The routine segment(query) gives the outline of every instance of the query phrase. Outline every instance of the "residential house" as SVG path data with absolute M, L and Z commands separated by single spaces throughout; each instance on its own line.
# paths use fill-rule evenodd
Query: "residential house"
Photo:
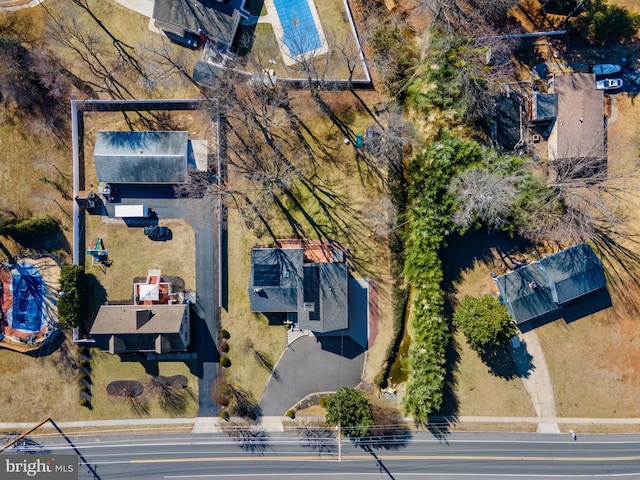
M 568 159 L 594 158 L 600 160 L 606 160 L 604 100 L 604 91 L 595 89 L 594 76 L 590 73 L 574 73 L 563 75 L 554 75 L 552 93 L 557 94 L 557 117 L 549 138 L 548 147 L 548 156 L 551 164 L 560 163 Z
M 506 274 L 493 278 L 502 299 L 515 323 L 520 325 L 548 314 L 556 312 L 569 303 L 606 286 L 606 281 L 602 264 L 593 251 L 586 243 L 581 243 L 516 269 Z
M 246 0 L 154 0 L 153 18 L 156 27 L 166 32 L 182 38 L 189 34 L 196 35 L 201 38 L 205 38 L 216 43 L 218 50 L 223 51 L 228 50 L 233 44 L 240 23 L 243 18 L 249 18 L 250 14 L 244 9 Z
M 280 240 L 274 248 L 253 248 L 251 254 L 251 274 L 248 289 L 252 311 L 263 313 L 271 318 L 278 318 L 283 321 L 288 320 L 302 329 L 322 333 L 348 329 L 348 267 L 346 261 L 347 248 L 334 242 L 305 242 L 294 240 Z
M 90 330 L 90 337 L 95 341 L 95 345 L 104 351 L 114 354 L 129 352 L 153 352 L 157 354 L 185 351 L 190 344 L 190 317 L 188 304 L 177 304 L 177 294 L 173 293 L 170 282 L 163 282 L 160 270 L 150 269 L 146 281 L 133 284 L 134 305 L 102 305 Z

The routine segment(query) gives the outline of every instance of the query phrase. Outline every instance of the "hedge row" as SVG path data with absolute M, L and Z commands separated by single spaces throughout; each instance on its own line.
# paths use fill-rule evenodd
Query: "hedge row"
M 410 181 L 409 196 L 412 200 L 411 221 L 406 241 L 405 277 L 412 290 L 411 318 L 412 342 L 409 354 L 411 373 L 404 399 L 405 412 L 419 422 L 426 423 L 428 415 L 441 407 L 445 375 L 445 354 L 450 338 L 449 324 L 443 314 L 444 296 L 441 286 L 443 276 L 441 262 L 438 255 L 448 228 L 450 228 L 453 202 L 446 192 L 450 178 L 458 170 L 481 160 L 481 149 L 475 142 L 464 140 L 444 132 L 442 137 L 413 158 L 409 165 L 409 175 Z

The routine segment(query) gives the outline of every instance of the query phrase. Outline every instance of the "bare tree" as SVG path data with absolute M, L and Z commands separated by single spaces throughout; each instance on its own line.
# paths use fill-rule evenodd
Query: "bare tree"
M 475 166 L 462 172 L 453 179 L 449 187 L 457 202 L 457 207 L 453 217 L 454 222 L 464 231 L 478 221 L 490 227 L 500 227 L 506 224 L 520 195 L 518 185 L 522 180 L 523 172 L 509 168 L 505 168 L 505 161 L 486 166 Z

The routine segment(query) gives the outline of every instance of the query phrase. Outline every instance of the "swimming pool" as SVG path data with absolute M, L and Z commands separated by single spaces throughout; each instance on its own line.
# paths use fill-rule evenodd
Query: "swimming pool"
M 281 24 L 283 29 L 283 41 L 289 50 L 291 56 L 296 57 L 317 49 L 322 48 L 322 42 L 310 7 L 309 2 L 314 0 L 273 0 Z
M 42 309 L 45 286 L 41 275 L 35 266 L 28 264 L 16 264 L 12 277 L 12 286 L 13 304 L 10 309 L 7 320 L 10 327 L 26 333 L 32 333 L 39 332 L 43 327 L 43 320 Z

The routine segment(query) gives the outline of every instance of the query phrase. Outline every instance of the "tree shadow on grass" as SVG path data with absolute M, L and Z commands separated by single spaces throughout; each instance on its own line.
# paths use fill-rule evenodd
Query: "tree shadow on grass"
M 457 385 L 454 375 L 458 367 L 460 360 L 459 350 L 460 348 L 454 336 L 452 336 L 445 354 L 445 378 L 443 388 L 443 400 L 439 410 L 429 415 L 426 427 L 429 432 L 438 440 L 446 443 L 452 426 L 457 422 L 459 409 L 459 401 L 455 393 Z
M 524 344 L 522 344 L 513 353 L 508 345 L 501 345 L 491 348 L 480 354 L 480 358 L 489 369 L 489 373 L 493 375 L 507 380 L 511 380 L 521 377 L 528 377 L 533 369 L 532 361 L 533 357 L 527 352 Z
M 479 229 L 467 232 L 463 235 L 451 235 L 446 238 L 446 245 L 441 251 L 441 255 L 443 267 L 443 289 L 447 292 L 454 292 L 457 284 L 462 281 L 462 274 L 467 270 L 472 269 L 477 262 L 490 263 L 494 258 L 496 252 L 500 258 L 500 271 L 495 272 L 499 274 L 512 269 L 513 265 L 522 258 L 522 252 L 532 250 L 535 246 L 530 242 L 521 238 L 511 238 L 505 233 L 499 231 L 488 234 L 486 230 Z M 492 281 L 488 276 L 487 283 Z

